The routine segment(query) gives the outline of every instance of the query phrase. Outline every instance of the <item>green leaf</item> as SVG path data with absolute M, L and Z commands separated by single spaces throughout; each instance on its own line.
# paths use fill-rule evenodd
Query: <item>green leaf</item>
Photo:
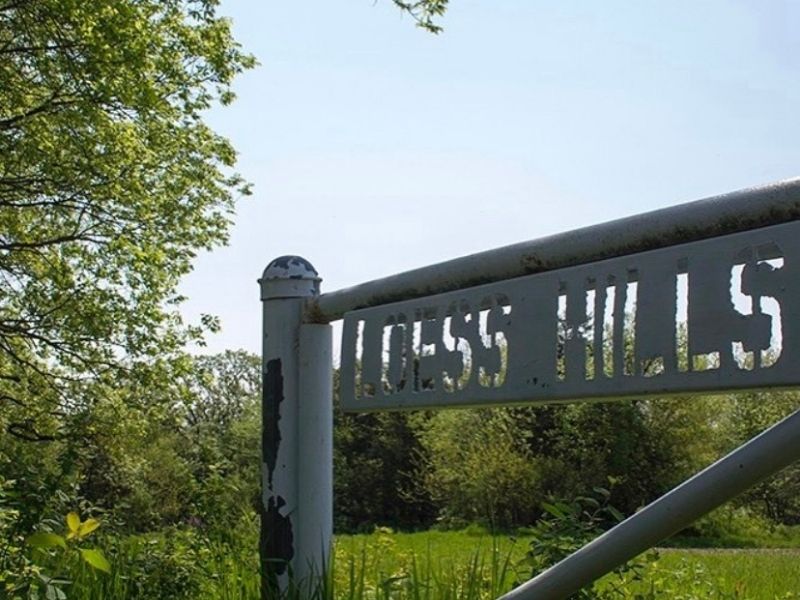
M 565 518 L 565 513 L 553 504 L 543 502 L 541 505 L 544 510 L 554 516 L 558 518 Z
M 83 539 L 94 531 L 100 526 L 100 522 L 93 518 L 89 518 L 84 522 L 80 524 L 78 528 L 77 535 L 80 539 Z
M 600 502 L 594 498 L 585 496 L 580 496 L 576 498 L 576 501 L 581 502 L 586 505 L 590 506 L 594 508 L 600 508 Z
M 47 600 L 66 600 L 67 598 L 66 594 L 59 588 L 53 583 L 46 585 L 46 596 Z
M 81 523 L 80 518 L 78 514 L 74 512 L 69 512 L 66 517 L 66 521 L 69 531 L 73 536 L 77 534 Z
M 111 568 L 110 564 L 101 552 L 95 549 L 80 549 L 81 556 L 85 562 L 95 569 L 110 574 Z
M 48 548 L 57 547 L 66 548 L 66 541 L 62 536 L 49 532 L 36 532 L 27 539 L 27 544 L 34 548 Z
M 620 522 L 624 520 L 624 515 L 615 508 L 611 506 L 607 506 L 607 510 L 614 518 L 615 519 Z

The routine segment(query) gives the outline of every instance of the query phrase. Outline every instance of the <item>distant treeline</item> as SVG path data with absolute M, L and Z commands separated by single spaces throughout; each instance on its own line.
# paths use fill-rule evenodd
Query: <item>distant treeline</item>
M 551 498 L 569 499 L 590 493 L 595 486 L 612 487 L 613 505 L 628 515 L 799 406 L 799 395 L 777 392 L 728 396 L 619 401 L 537 407 L 343 414 L 335 398 L 335 526 L 339 532 L 364 531 L 382 525 L 403 529 L 421 529 L 433 526 L 456 527 L 475 522 L 501 531 L 530 524 L 541 515 L 541 504 Z M 144 381 L 140 388 L 118 389 L 85 411 L 67 415 L 74 429 L 45 442 L 7 434 L 0 437 L 0 531 L 7 539 L 24 537 L 49 519 L 58 519 L 77 506 L 104 519 L 105 530 L 132 533 L 186 525 L 225 534 L 244 520 L 254 521 L 260 486 L 260 362 L 257 356 L 241 351 L 194 359 L 183 380 L 172 382 L 170 398 L 152 397 Z M 777 523 L 800 524 L 800 464 L 756 488 L 735 502 L 749 511 Z
M 453 528 L 475 522 L 502 531 L 532 523 L 542 515 L 541 503 L 554 498 L 569 499 L 589 494 L 595 486 L 612 488 L 614 506 L 629 515 L 800 406 L 800 395 L 783 392 L 603 402 L 518 408 L 440 410 L 433 412 L 396 412 L 356 414 L 335 412 L 335 517 L 338 530 L 368 530 L 380 524 L 403 528 L 422 528 L 437 524 Z M 800 464 L 754 489 L 736 501 L 736 505 L 776 523 L 800 524 Z

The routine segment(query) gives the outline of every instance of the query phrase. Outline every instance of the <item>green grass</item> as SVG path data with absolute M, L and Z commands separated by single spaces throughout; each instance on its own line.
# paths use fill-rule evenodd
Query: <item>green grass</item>
M 506 537 L 492 537 L 488 535 L 476 535 L 472 532 L 450 532 L 394 533 L 386 529 L 378 529 L 375 533 L 368 535 L 337 536 L 335 553 L 335 575 L 336 589 L 345 593 L 353 580 L 361 580 L 360 584 L 367 592 L 365 598 L 375 594 L 378 598 L 434 600 L 495 598 L 512 587 L 518 576 L 515 566 L 524 555 L 526 543 Z M 357 577 L 345 577 L 354 574 L 353 564 Z
M 383 528 L 370 535 L 337 535 L 333 571 L 328 578 L 328 590 L 322 600 L 491 600 L 530 575 L 521 563 L 531 537 L 489 536 L 476 527 L 466 531 L 450 532 L 395 533 Z M 211 600 L 258 600 L 258 558 L 255 548 L 256 530 L 248 530 L 234 547 L 205 542 L 185 532 L 129 538 L 121 542 L 107 539 L 104 545 L 114 568 L 111 575 L 96 574 L 83 567 L 67 591 L 71 599 L 89 600 L 120 599 L 201 598 Z M 712 599 L 759 600 L 800 598 L 800 550 L 713 549 L 709 550 L 663 549 L 657 562 L 648 562 L 640 580 L 630 581 L 613 598 L 660 598 L 672 600 Z M 604 580 L 602 588 L 609 591 L 616 580 Z
M 685 590 L 693 587 L 710 592 L 709 598 L 750 598 L 755 599 L 800 598 L 800 549 L 716 549 L 710 550 L 668 549 L 660 551 L 661 559 L 658 564 L 650 569 L 651 580 L 669 579 L 671 573 L 673 579 L 681 579 Z
M 719 531 L 712 535 L 699 535 L 675 537 L 668 541 L 667 546 L 677 548 L 749 548 L 756 549 L 760 548 L 781 549 L 800 549 L 800 526 L 764 526 L 759 523 L 750 526 L 743 531 Z
M 787 539 L 782 542 L 788 545 L 793 541 L 795 549 L 724 549 L 700 550 L 671 548 L 659 550 L 660 559 L 644 570 L 642 580 L 630 583 L 619 597 L 628 598 L 654 590 L 661 590 L 660 598 L 686 598 L 754 599 L 800 598 L 800 551 L 797 547 L 797 539 Z M 367 548 L 371 578 L 401 573 L 410 556 L 422 557 L 432 562 L 432 568 L 444 572 L 451 569 L 463 571 L 478 550 L 484 557 L 483 566 L 490 564 L 491 552 L 511 563 L 503 584 L 509 590 L 516 574 L 521 580 L 527 573 L 519 563 L 527 549 L 530 537 L 481 537 L 469 532 L 444 532 L 436 531 L 408 534 L 379 531 L 370 535 L 338 536 L 337 559 L 340 563 L 361 548 Z M 607 590 L 614 579 L 609 578 L 604 583 Z
M 487 553 L 494 551 L 503 556 L 510 555 L 515 562 L 520 560 L 527 550 L 531 537 L 493 536 L 486 532 L 476 529 L 461 531 L 432 531 L 412 533 L 396 533 L 384 528 L 378 528 L 373 534 L 341 535 L 336 537 L 337 550 L 343 556 L 353 553 L 358 553 L 364 547 L 379 555 L 380 562 L 401 561 L 413 554 L 419 557 L 429 557 L 435 562 L 448 563 L 452 562 L 461 563 L 469 561 L 476 552 Z

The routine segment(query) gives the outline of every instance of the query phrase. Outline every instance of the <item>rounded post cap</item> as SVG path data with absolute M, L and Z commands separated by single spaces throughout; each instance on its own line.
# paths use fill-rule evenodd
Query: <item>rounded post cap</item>
M 265 269 L 259 282 L 261 289 L 261 300 L 279 298 L 319 296 L 321 279 L 312 264 L 302 257 L 288 255 L 279 257 L 271 261 Z

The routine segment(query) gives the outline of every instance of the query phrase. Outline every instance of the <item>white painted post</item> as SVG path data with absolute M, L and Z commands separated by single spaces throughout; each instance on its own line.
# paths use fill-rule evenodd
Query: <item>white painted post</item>
M 332 326 L 325 324 L 303 324 L 300 331 L 300 361 L 298 455 L 299 492 L 298 519 L 295 526 L 298 554 L 294 569 L 299 581 L 315 582 L 327 566 L 332 537 L 333 519 L 333 417 Z
M 260 550 L 262 600 L 275 600 L 282 591 L 310 589 L 326 569 L 332 536 L 332 370 L 331 329 L 329 325 L 304 324 L 306 301 L 319 295 L 319 277 L 312 265 L 301 257 L 285 256 L 273 260 L 266 268 L 260 282 L 263 307 L 262 497 Z

